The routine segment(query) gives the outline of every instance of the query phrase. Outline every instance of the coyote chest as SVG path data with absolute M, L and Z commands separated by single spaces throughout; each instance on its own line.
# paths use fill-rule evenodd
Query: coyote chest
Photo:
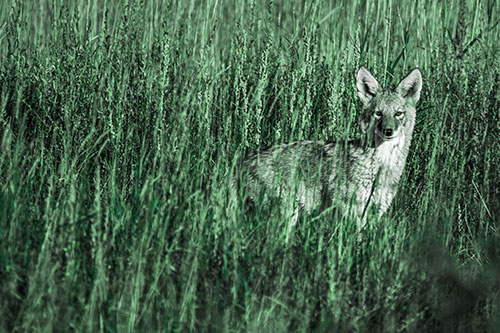
M 376 148 L 361 148 L 353 145 L 350 150 L 347 158 L 348 170 L 338 170 L 338 174 L 333 176 L 341 179 L 340 186 L 336 179 L 332 179 L 329 183 L 329 192 L 336 193 L 340 190 L 343 194 L 342 207 L 344 214 L 350 209 L 360 218 L 365 221 L 368 212 L 374 209 L 379 216 L 383 214 L 388 208 L 397 191 L 399 181 L 404 168 L 410 142 L 403 135 L 396 140 L 384 142 Z M 347 176 L 345 184 L 341 174 L 345 172 Z

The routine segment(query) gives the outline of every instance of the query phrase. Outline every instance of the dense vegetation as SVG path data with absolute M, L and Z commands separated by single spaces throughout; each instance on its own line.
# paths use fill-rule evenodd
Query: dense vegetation
M 360 1 L 307 2 L 297 1 L 114 1 L 14 0 L 0 2 L 0 330 L 21 332 L 80 331 L 269 331 L 482 331 L 500 328 L 500 90 L 500 7 L 496 0 L 474 1 Z M 248 211 L 228 190 L 236 159 L 256 147 L 305 139 L 324 140 L 356 136 L 360 104 L 356 96 L 355 73 L 362 64 L 383 84 L 393 86 L 414 67 L 421 68 L 424 82 L 410 154 L 396 200 L 387 214 L 367 227 L 364 238 L 359 238 L 351 221 L 336 221 L 326 216 L 304 216 L 287 244 L 283 220 L 276 207 Z

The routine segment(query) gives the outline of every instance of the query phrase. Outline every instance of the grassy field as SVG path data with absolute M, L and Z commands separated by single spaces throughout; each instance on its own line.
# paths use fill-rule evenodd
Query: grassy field
M 416 331 L 500 331 L 500 8 L 496 0 L 394 1 L 338 1 L 334 2 L 185 0 L 160 1 L 56 0 L 26 1 L 14 0 L 0 2 L 0 332 L 124 332 L 247 331 L 251 332 L 324 331 Z M 415 66 L 421 69 L 424 82 L 410 154 L 395 201 L 383 218 L 368 225 L 364 238 L 358 238 L 354 222 L 336 221 L 326 216 L 303 216 L 287 244 L 284 223 L 276 206 L 247 212 L 245 206 L 230 195 L 229 186 L 236 159 L 256 147 L 304 139 L 323 140 L 356 137 L 361 106 L 356 94 L 355 73 L 362 64 L 384 85 L 393 86 Z

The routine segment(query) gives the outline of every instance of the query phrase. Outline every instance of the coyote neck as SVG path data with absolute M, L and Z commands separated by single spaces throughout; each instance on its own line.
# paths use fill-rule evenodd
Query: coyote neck
M 354 198 L 357 203 L 356 208 L 358 216 L 363 220 L 362 224 L 366 223 L 366 212 L 374 206 L 377 209 L 379 217 L 386 211 L 397 191 L 398 184 L 404 168 L 411 141 L 414 121 L 410 121 L 401 131 L 400 135 L 396 138 L 392 140 L 384 141 L 378 138 L 370 138 L 363 136 L 349 145 L 348 152 L 348 160 L 350 165 L 348 179 L 348 186 L 346 190 L 347 200 Z

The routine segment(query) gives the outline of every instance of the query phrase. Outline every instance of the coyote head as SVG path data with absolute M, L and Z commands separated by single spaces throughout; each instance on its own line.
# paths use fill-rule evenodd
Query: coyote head
M 364 105 L 364 109 L 361 118 L 361 128 L 363 132 L 367 132 L 384 141 L 393 139 L 397 137 L 401 134 L 403 128 L 410 126 L 412 130 L 415 119 L 415 106 L 420 97 L 420 92 L 422 85 L 422 79 L 420 71 L 416 69 L 400 82 L 395 91 L 381 89 L 376 79 L 362 66 L 357 73 L 357 81 L 358 95 Z

